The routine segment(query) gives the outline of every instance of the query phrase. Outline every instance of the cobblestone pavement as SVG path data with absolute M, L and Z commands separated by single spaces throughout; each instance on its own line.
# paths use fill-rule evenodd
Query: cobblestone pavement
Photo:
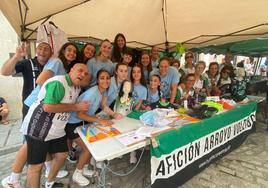
M 194 188 L 199 187 L 220 188 L 218 187 L 227 188 L 264 188 L 268 187 L 268 132 L 266 129 L 266 125 L 262 123 L 257 123 L 257 128 L 256 132 L 251 134 L 243 144 L 237 149 L 233 151 L 221 159 L 212 164 L 206 169 L 194 177 L 183 185 L 182 188 Z
M 212 188 L 216 187 L 229 188 L 263 188 L 268 187 L 268 132 L 266 129 L 266 124 L 258 122 L 256 132 L 250 134 L 246 141 L 237 149 L 232 152 L 221 159 L 212 164 L 206 169 L 181 186 L 183 188 L 200 188 L 207 187 Z M 0 126 L 0 136 L 1 142 L 0 151 L 8 151 L 0 154 L 0 180 L 10 174 L 12 164 L 14 160 L 16 152 L 14 150 L 21 141 L 21 134 L 15 132 L 19 129 L 18 121 L 9 126 Z M 150 174 L 149 153 L 146 149 L 140 164 L 133 173 L 125 177 L 121 177 L 113 175 L 109 172 L 107 174 L 107 182 L 111 182 L 114 188 L 150 188 Z M 122 159 L 116 159 L 110 162 L 109 167 L 115 171 L 121 173 L 127 173 L 134 166 L 129 164 L 129 155 L 124 155 Z M 79 186 L 71 181 L 71 175 L 76 165 L 66 162 L 64 168 L 68 170 L 70 175 L 60 181 L 65 185 L 63 187 L 75 188 Z M 4 139 L 5 136 L 4 131 L 16 134 L 13 141 L 9 144 L 14 148 L 8 150 L 3 148 L 7 146 L 8 140 Z M 100 187 L 96 180 L 95 184 L 92 184 L 87 187 L 96 188 Z M 24 168 L 22 179 L 25 181 L 26 177 L 26 171 Z M 13 138 L 11 133 L 8 138 Z M 3 142 L 2 141 L 6 142 L 6 146 Z M 41 179 L 44 183 L 44 178 Z M 140 155 L 141 151 L 138 152 Z

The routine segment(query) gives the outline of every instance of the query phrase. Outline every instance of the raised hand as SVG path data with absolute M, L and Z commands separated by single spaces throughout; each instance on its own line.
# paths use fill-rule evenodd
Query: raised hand
M 16 48 L 16 52 L 15 55 L 17 58 L 21 58 L 27 55 L 27 44 L 24 42 Z

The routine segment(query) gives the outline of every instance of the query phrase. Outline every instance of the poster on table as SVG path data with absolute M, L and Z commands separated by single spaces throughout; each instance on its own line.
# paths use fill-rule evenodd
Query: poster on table
M 224 113 L 191 125 L 184 126 L 179 129 L 164 133 L 156 137 L 158 145 L 157 147 L 151 147 L 151 183 L 153 188 L 172 188 L 181 185 L 208 166 L 216 160 L 227 154 L 242 144 L 252 130 L 253 124 L 256 120 L 256 112 L 257 104 L 252 102 L 238 107 Z

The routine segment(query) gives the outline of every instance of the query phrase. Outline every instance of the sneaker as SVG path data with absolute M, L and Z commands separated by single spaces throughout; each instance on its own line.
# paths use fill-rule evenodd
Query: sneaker
M 76 163 L 77 162 L 77 158 L 74 154 L 74 153 L 71 152 L 68 156 L 67 159 L 70 163 Z
M 68 171 L 64 170 L 60 170 L 57 175 L 56 178 L 60 179 L 67 176 L 68 175 Z M 49 171 L 47 169 L 45 172 L 45 177 L 48 178 Z
M 130 153 L 130 164 L 133 164 L 137 163 L 136 152 L 134 151 Z
M 82 174 L 87 177 L 92 177 L 95 173 L 95 171 L 88 168 L 88 165 L 85 165 L 83 169 Z
M 80 186 L 85 186 L 89 185 L 90 181 L 85 177 L 84 177 L 82 173 L 81 173 L 76 170 L 73 174 L 72 179 L 72 180 L 78 184 Z
M 54 182 L 50 182 L 49 184 L 46 180 L 44 187 L 45 188 L 53 188 Z
M 9 176 L 5 178 L 1 181 L 2 186 L 5 188 L 22 188 L 22 186 L 20 181 L 13 183 L 9 182 L 10 176 Z

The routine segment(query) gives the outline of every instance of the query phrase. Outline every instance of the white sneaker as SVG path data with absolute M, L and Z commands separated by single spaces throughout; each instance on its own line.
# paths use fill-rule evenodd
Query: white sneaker
M 92 177 L 95 173 L 95 171 L 94 170 L 90 170 L 88 167 L 88 165 L 85 165 L 83 169 L 82 174 L 87 177 Z
M 134 151 L 130 153 L 130 164 L 133 164 L 137 163 L 136 152 Z
M 56 178 L 60 179 L 67 176 L 68 175 L 68 171 L 64 170 L 60 170 L 57 174 Z M 49 172 L 47 169 L 45 172 L 45 177 L 48 178 Z
M 49 183 L 46 181 L 44 187 L 45 188 L 53 188 L 53 186 L 55 182 L 54 181 Z
M 10 181 L 10 176 L 9 176 L 5 178 L 1 181 L 2 186 L 5 188 L 22 188 L 21 182 L 20 181 L 13 183 L 10 182 L 9 179 Z
M 90 181 L 85 177 L 84 177 L 82 173 L 81 173 L 76 170 L 75 170 L 72 177 L 72 180 L 78 184 L 80 186 L 85 186 L 89 185 Z

